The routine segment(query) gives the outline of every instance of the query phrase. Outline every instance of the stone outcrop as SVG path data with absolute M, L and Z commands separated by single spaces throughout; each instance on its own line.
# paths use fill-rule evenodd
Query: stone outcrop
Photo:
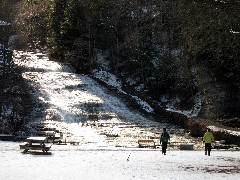
M 198 89 L 200 93 L 202 101 L 202 107 L 200 116 L 204 118 L 213 119 L 227 117 L 239 116 L 240 108 L 240 92 L 239 88 L 235 87 L 230 83 L 229 82 L 216 80 L 210 73 L 211 72 L 207 72 L 207 68 L 205 68 L 203 64 L 202 66 L 198 67 L 197 72 L 197 81 Z

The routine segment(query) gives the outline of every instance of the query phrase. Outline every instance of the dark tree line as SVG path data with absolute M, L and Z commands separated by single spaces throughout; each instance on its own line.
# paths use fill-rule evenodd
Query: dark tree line
M 135 81 L 134 87 L 143 84 L 145 95 L 150 97 L 159 102 L 163 95 L 173 98 L 179 97 L 183 100 L 179 107 L 185 108 L 193 106 L 193 99 L 198 92 L 201 96 L 203 108 L 201 116 L 212 117 L 239 116 L 239 108 L 240 97 L 239 92 L 240 72 L 240 28 L 239 19 L 240 2 L 236 0 L 227 1 L 205 0 L 195 0 L 191 1 L 183 0 L 175 0 L 169 1 L 161 0 L 53 0 L 18 0 L 17 3 L 18 11 L 14 25 L 24 44 L 28 43 L 33 47 L 47 46 L 51 57 L 59 60 L 76 68 L 79 73 L 91 73 L 94 68 L 100 66 L 97 61 L 97 55 L 99 51 L 106 52 L 110 65 L 111 71 L 119 77 L 125 79 L 130 78 Z M 126 82 L 126 86 L 132 86 Z
M 12 56 L 12 51 L 6 48 L 2 45 L 0 45 L 0 85 L 1 83 L 0 90 L 0 133 L 9 133 L 11 134 L 18 131 L 26 119 L 25 117 L 29 114 L 33 107 L 32 100 L 31 96 L 26 92 L 28 88 L 26 82 L 24 82 L 20 69 L 17 68 L 13 61 Z

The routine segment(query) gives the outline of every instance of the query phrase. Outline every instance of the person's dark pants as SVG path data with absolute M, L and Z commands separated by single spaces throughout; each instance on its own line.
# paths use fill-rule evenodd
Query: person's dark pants
M 167 142 L 162 142 L 162 153 L 165 154 L 166 154 L 167 144 Z
M 205 143 L 205 155 L 209 154 L 207 155 L 210 156 L 211 147 L 211 143 Z

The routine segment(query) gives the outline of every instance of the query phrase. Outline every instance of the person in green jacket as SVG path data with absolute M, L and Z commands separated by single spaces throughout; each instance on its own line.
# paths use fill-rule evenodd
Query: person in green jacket
M 166 151 L 168 142 L 170 140 L 170 136 L 166 130 L 166 128 L 163 128 L 163 131 L 160 138 L 160 144 L 162 144 L 162 154 L 166 155 Z
M 214 137 L 212 133 L 210 128 L 208 128 L 203 137 L 203 143 L 205 143 L 205 155 L 209 154 L 207 155 L 210 156 L 211 146 L 213 145 L 211 145 L 214 141 Z

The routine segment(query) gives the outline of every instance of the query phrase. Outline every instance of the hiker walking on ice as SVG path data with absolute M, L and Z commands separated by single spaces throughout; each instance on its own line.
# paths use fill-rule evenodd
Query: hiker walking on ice
M 208 128 L 203 137 L 203 143 L 205 143 L 205 155 L 206 155 L 210 156 L 211 147 L 213 142 L 214 142 L 214 138 L 210 128 Z
M 162 144 L 162 154 L 166 155 L 166 152 L 168 141 L 170 141 L 170 136 L 168 132 L 167 133 L 166 128 L 163 128 L 163 131 L 160 138 L 160 144 Z

